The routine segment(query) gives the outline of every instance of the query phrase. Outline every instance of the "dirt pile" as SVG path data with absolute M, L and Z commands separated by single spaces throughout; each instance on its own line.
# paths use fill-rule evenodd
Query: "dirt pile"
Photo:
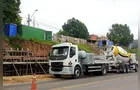
M 13 48 L 12 44 L 13 45 L 15 46 L 13 47 L 19 47 L 19 48 L 24 50 L 28 50 L 32 52 L 33 56 L 48 56 L 48 54 L 51 50 L 51 45 L 43 44 L 37 42 L 33 42 L 29 40 L 11 40 L 13 41 L 4 40 L 3 43 L 3 47 L 4 49 L 8 49 Z
M 4 85 L 9 84 L 23 83 L 28 82 L 32 82 L 33 75 L 28 75 L 26 76 L 13 76 L 7 77 L 3 77 L 3 83 Z M 46 75 L 36 75 L 37 81 L 46 80 L 56 80 L 56 78 L 54 78 L 54 76 L 48 74 Z

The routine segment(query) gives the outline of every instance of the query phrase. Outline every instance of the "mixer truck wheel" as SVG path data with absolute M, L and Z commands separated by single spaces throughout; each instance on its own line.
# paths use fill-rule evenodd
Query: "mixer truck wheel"
M 135 65 L 135 69 L 134 69 L 136 73 L 138 71 L 138 67 L 139 66 Z
M 122 73 L 126 73 L 127 70 L 125 65 L 123 65 L 122 69 Z
M 101 70 L 101 75 L 106 75 L 107 74 L 107 70 L 105 65 L 102 65 Z
M 129 73 L 130 71 L 130 69 L 128 65 L 126 65 L 126 73 Z
M 74 71 L 74 75 L 72 75 L 72 78 L 77 79 L 75 78 L 79 78 L 81 74 L 81 70 L 79 66 L 76 66 Z
M 120 69 L 116 69 L 116 73 L 120 74 L 118 73 L 120 73 Z

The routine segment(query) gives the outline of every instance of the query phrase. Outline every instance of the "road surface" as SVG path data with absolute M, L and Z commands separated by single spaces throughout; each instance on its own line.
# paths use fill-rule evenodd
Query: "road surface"
M 109 73 L 108 75 L 104 76 L 86 76 L 82 77 L 79 79 L 62 78 L 58 80 L 51 81 L 47 81 L 37 82 L 37 90 L 138 90 L 138 73 L 121 74 L 117 74 Z M 26 83 L 24 84 L 19 84 L 7 86 L 4 86 L 4 90 L 31 90 L 31 83 Z

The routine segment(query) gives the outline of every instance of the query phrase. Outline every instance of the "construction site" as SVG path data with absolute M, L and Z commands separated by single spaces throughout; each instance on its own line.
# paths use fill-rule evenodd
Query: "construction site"
M 3 76 L 18 76 L 29 75 L 33 75 L 34 73 L 39 74 L 48 74 L 49 64 L 48 66 L 48 61 L 49 57 L 48 56 L 51 50 L 51 47 L 52 45 L 40 43 L 39 42 L 35 42 L 31 40 L 22 40 L 14 38 L 15 39 L 5 40 L 3 42 Z M 99 49 L 97 49 L 97 45 L 95 44 L 84 42 L 81 44 L 85 44 L 89 45 L 89 49 L 90 49 L 98 54 L 99 54 Z M 16 45 L 21 47 L 18 48 L 14 48 L 10 46 L 14 44 L 16 44 Z M 70 40 L 68 36 L 67 39 L 70 43 L 71 42 L 75 40 L 72 40 L 77 38 L 71 38 Z M 62 41 L 59 42 L 66 42 L 63 37 L 63 39 L 58 39 Z M 78 43 L 78 39 L 74 42 L 77 43 Z M 81 38 L 80 40 L 82 41 Z M 57 41 L 56 39 L 55 41 Z
M 48 73 L 48 54 L 51 49 L 51 46 L 49 45 L 41 44 L 29 41 L 22 41 L 22 43 L 19 42 L 21 41 L 19 40 L 16 41 L 20 41 L 15 43 L 19 43 L 24 47 L 22 48 L 23 49 L 15 48 L 10 47 L 8 42 L 7 41 L 3 41 L 3 47 L 4 45 L 3 54 L 3 76 L 15 76 L 30 75 L 34 73 L 39 74 L 44 74 Z M 25 44 L 27 45 L 24 45 Z

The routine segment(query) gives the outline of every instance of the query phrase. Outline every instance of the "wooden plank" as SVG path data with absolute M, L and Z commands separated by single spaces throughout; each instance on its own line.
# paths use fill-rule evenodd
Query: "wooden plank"
M 37 63 L 48 64 L 50 62 L 3 62 L 4 65 L 9 64 L 36 64 Z

